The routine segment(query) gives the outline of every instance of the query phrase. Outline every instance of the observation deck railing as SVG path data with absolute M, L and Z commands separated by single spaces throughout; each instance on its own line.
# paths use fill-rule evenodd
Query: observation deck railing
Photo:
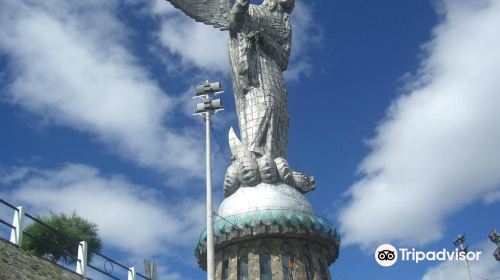
M 157 280 L 156 269 L 156 263 L 147 259 L 145 263 L 148 276 L 142 274 L 137 272 L 134 267 L 128 267 L 113 259 L 98 252 L 90 252 L 87 247 L 87 242 L 78 240 L 68 236 L 37 218 L 30 214 L 25 212 L 23 206 L 17 207 L 0 198 L 0 206 L 5 206 L 14 211 L 14 216 L 12 224 L 1 218 L 6 215 L 0 215 L 0 223 L 11 229 L 10 242 L 21 248 L 24 235 L 30 238 L 35 242 L 46 246 L 66 259 L 71 259 L 76 265 L 75 272 L 87 279 L 101 279 L 95 277 L 105 276 L 105 279 L 112 279 L 119 280 L 127 278 L 127 280 Z M 78 253 L 76 256 L 61 246 L 47 240 L 24 231 L 25 218 L 29 218 L 33 222 L 40 224 L 64 241 L 65 244 L 78 248 Z M 88 253 L 93 253 L 94 259 L 89 262 L 88 257 Z M 68 269 L 68 267 L 58 263 L 58 265 Z M 121 271 L 115 271 L 115 265 Z M 98 265 L 96 259 L 101 259 Z M 94 270 L 90 272 L 87 268 Z

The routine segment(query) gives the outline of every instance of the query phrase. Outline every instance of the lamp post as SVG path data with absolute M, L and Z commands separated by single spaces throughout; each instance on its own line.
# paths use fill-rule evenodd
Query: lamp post
M 206 136 L 206 190 L 207 224 L 207 280 L 215 280 L 215 255 L 214 242 L 213 219 L 212 181 L 211 176 L 211 137 L 210 133 L 211 117 L 213 113 L 223 110 L 221 99 L 212 99 L 213 96 L 223 92 L 221 82 L 215 82 L 211 83 L 207 80 L 204 84 L 195 87 L 195 98 L 199 97 L 205 100 L 201 103 L 197 103 L 195 115 L 199 115 L 203 116 L 205 120 Z
M 495 229 L 494 230 L 493 228 L 488 237 L 489 237 L 490 241 L 496 244 L 497 246 L 497 248 L 493 254 L 496 260 L 500 262 L 500 234 L 497 233 Z
M 467 253 L 468 249 L 465 245 L 464 247 L 465 239 L 465 234 L 460 234 L 453 242 L 454 246 L 460 250 L 460 252 L 464 252 Z M 468 279 L 471 280 L 472 280 L 470 268 L 466 256 L 465 258 L 465 264 L 468 274 Z

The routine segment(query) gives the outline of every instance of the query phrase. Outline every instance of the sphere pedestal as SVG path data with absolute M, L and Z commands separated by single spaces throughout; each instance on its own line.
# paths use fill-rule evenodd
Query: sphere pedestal
M 256 186 L 240 188 L 237 192 L 224 200 L 220 207 L 219 212 L 220 217 L 214 222 L 216 261 L 216 279 L 225 280 L 249 279 L 254 280 L 324 280 L 331 279 L 328 268 L 338 257 L 340 242 L 339 236 L 332 224 L 327 220 L 314 214 L 310 205 L 305 196 L 294 188 L 284 184 L 275 185 L 262 183 Z M 206 269 L 206 230 L 201 234 L 195 253 L 201 268 Z

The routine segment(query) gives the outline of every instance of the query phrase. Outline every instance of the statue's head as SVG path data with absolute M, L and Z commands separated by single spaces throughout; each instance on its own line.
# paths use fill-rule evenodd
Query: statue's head
M 276 10 L 287 13 L 291 13 L 293 10 L 295 6 L 295 0 L 264 0 L 262 4 L 269 7 L 272 10 Z
M 259 168 L 259 173 L 262 181 L 266 183 L 270 183 L 271 184 L 276 182 L 278 178 L 277 169 L 276 165 L 273 159 L 272 159 L 268 155 L 260 157 L 257 161 L 258 166 Z
M 243 158 L 238 159 L 238 173 L 239 181 L 245 186 L 250 186 L 250 187 L 254 186 L 258 184 L 260 180 L 260 177 L 258 171 L 258 167 L 256 161 L 252 158 L 247 157 L 243 157 Z
M 307 176 L 301 173 L 297 172 L 292 172 L 293 174 L 293 178 L 295 183 L 295 187 L 300 191 L 303 193 L 306 193 L 311 191 L 315 189 L 315 178 L 312 176 Z
M 295 6 L 295 0 L 277 0 L 281 8 L 284 12 L 291 13 L 293 10 Z

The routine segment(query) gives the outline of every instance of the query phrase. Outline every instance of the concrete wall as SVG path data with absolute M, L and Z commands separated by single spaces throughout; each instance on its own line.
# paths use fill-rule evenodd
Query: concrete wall
M 32 256 L 27 254 L 15 245 L 5 240 L 0 238 L 0 279 L 3 280 L 82 280 L 83 278 L 73 272 L 38 257 Z

